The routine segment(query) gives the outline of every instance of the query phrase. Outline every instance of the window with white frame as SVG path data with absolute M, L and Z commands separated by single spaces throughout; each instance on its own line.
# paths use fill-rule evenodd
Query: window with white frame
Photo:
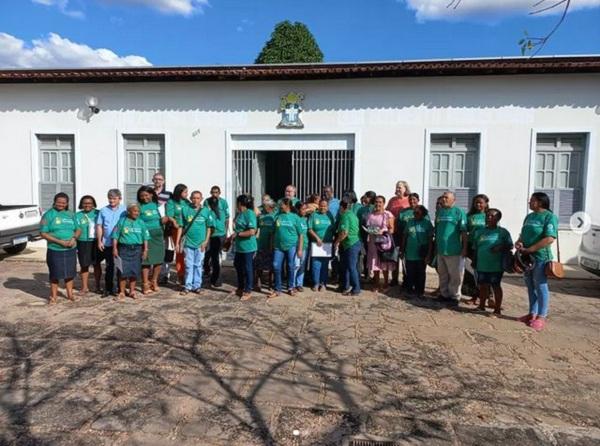
M 60 192 L 66 193 L 69 196 L 71 204 L 75 202 L 75 182 L 74 159 L 74 139 L 73 135 L 37 135 L 39 150 L 39 164 L 40 168 L 39 177 L 39 204 L 42 209 L 48 209 L 52 208 L 54 195 Z
M 124 135 L 125 149 L 125 199 L 127 203 L 136 201 L 137 190 L 142 185 L 151 184 L 153 175 L 158 171 L 164 172 L 164 135 Z
M 537 134 L 535 164 L 535 179 L 534 188 L 536 192 L 543 192 L 549 195 L 552 210 L 559 217 L 559 224 L 568 224 L 572 214 L 583 210 L 584 183 L 585 149 L 588 135 L 579 133 L 551 134 L 541 134 Z
M 478 176 L 478 163 L 480 138 L 478 134 L 432 134 L 430 142 L 429 200 L 429 205 L 434 211 L 437 198 L 445 191 L 450 190 L 456 194 L 456 205 L 465 209 L 469 208 L 472 197 L 477 194 Z

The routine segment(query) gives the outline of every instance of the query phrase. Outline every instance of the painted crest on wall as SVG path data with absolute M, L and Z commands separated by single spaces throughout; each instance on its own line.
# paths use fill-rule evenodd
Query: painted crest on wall
M 305 96 L 301 93 L 297 93 L 291 92 L 286 95 L 282 96 L 279 109 L 282 114 L 281 122 L 278 124 L 278 128 L 303 128 L 304 125 L 300 118 L 300 114 L 302 110 L 302 102 Z

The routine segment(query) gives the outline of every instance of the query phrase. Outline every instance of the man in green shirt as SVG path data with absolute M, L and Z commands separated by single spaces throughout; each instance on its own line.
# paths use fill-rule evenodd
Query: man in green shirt
M 209 208 L 202 205 L 202 194 L 199 190 L 191 193 L 191 205 L 182 210 L 183 225 L 178 230 L 176 242 L 176 250 L 180 252 L 183 251 L 185 256 L 185 268 L 184 287 L 180 294 L 185 296 L 191 291 L 198 294 L 202 293 L 202 264 L 214 225 L 212 214 Z
M 453 192 L 447 191 L 442 196 L 442 207 L 436 212 L 435 223 L 435 242 L 437 253 L 438 272 L 440 289 L 440 300 L 448 301 L 452 306 L 457 306 L 461 296 L 460 291 L 464 266 L 464 259 L 467 254 L 468 243 L 466 213 L 460 208 L 455 205 L 455 196 Z
M 355 296 L 360 294 L 360 281 L 357 267 L 361 244 L 359 234 L 359 222 L 357 217 L 352 210 L 352 202 L 347 198 L 343 198 L 340 203 L 340 215 L 336 239 L 334 243 L 334 249 L 340 251 L 340 272 L 343 295 L 351 295 Z
M 494 289 L 494 315 L 499 316 L 501 313 L 501 307 L 503 296 L 503 291 L 501 286 L 501 282 L 503 274 L 503 255 L 513 247 L 511 236 L 507 230 L 498 226 L 498 223 L 502 217 L 502 213 L 497 209 L 489 209 L 486 213 L 486 226 L 477 230 L 475 234 L 471 239 L 475 255 L 474 260 L 477 273 L 477 280 L 479 287 L 480 302 L 479 307 L 479 311 L 485 311 L 486 307 L 486 302 L 490 295 L 490 287 Z
M 229 229 L 230 215 L 229 207 L 227 201 L 221 197 L 221 190 L 219 186 L 215 185 L 211 189 L 209 198 L 205 200 L 204 206 L 211 210 L 213 219 L 214 226 L 210 238 L 207 252 L 205 253 L 203 269 L 205 275 L 210 277 L 210 284 L 214 287 L 221 287 L 220 271 L 221 267 L 221 254 L 223 245 Z
M 300 201 L 296 196 L 297 191 L 295 186 L 293 185 L 289 185 L 285 187 L 284 198 L 290 199 L 291 203 L 292 208 L 293 207 Z M 283 198 L 282 198 L 278 200 L 277 204 L 278 210 L 280 206 L 283 199 Z

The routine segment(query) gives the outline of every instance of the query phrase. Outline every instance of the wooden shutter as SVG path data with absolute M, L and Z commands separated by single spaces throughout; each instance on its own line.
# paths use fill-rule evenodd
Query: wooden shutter
M 39 196 L 40 206 L 44 209 L 51 209 L 53 202 L 54 194 L 61 192 L 65 193 L 69 196 L 71 208 L 75 208 L 76 200 L 75 181 L 74 158 L 74 139 L 72 135 L 38 135 L 40 175 L 39 192 Z
M 153 176 L 157 171 L 164 172 L 164 135 L 125 135 L 125 182 L 124 195 L 126 203 L 131 203 L 136 201 L 137 197 L 137 191 L 140 186 L 150 184 Z

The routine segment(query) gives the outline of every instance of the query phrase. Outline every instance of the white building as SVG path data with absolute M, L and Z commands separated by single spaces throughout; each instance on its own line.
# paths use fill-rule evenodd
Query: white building
M 333 183 L 336 189 L 354 188 L 359 195 L 368 189 L 391 197 L 397 179 L 407 180 L 429 208 L 443 189 L 455 190 L 463 207 L 476 192 L 486 193 L 504 215 L 503 223 L 516 238 L 527 209 L 528 195 L 535 190 L 548 191 L 562 223 L 561 248 L 564 258 L 574 259 L 580 238 L 568 229 L 569 216 L 583 209 L 600 223 L 600 155 L 600 56 L 494 59 L 344 64 L 261 66 L 43 70 L 0 70 L 0 121 L 3 185 L 0 191 L 0 204 L 39 203 L 46 207 L 55 191 L 65 190 L 77 200 L 84 194 L 92 194 L 103 204 L 107 188 L 120 187 L 130 199 L 140 183 L 147 183 L 155 170 L 164 171 L 170 188 L 180 181 L 207 194 L 213 184 L 221 185 L 228 200 L 242 190 L 258 195 L 265 191 L 277 196 L 287 183 L 297 183 L 302 194 L 318 191 L 323 184 Z M 291 92 L 302 94 L 301 128 L 279 128 L 281 97 Z M 90 115 L 86 100 L 90 95 L 99 98 L 99 113 Z

